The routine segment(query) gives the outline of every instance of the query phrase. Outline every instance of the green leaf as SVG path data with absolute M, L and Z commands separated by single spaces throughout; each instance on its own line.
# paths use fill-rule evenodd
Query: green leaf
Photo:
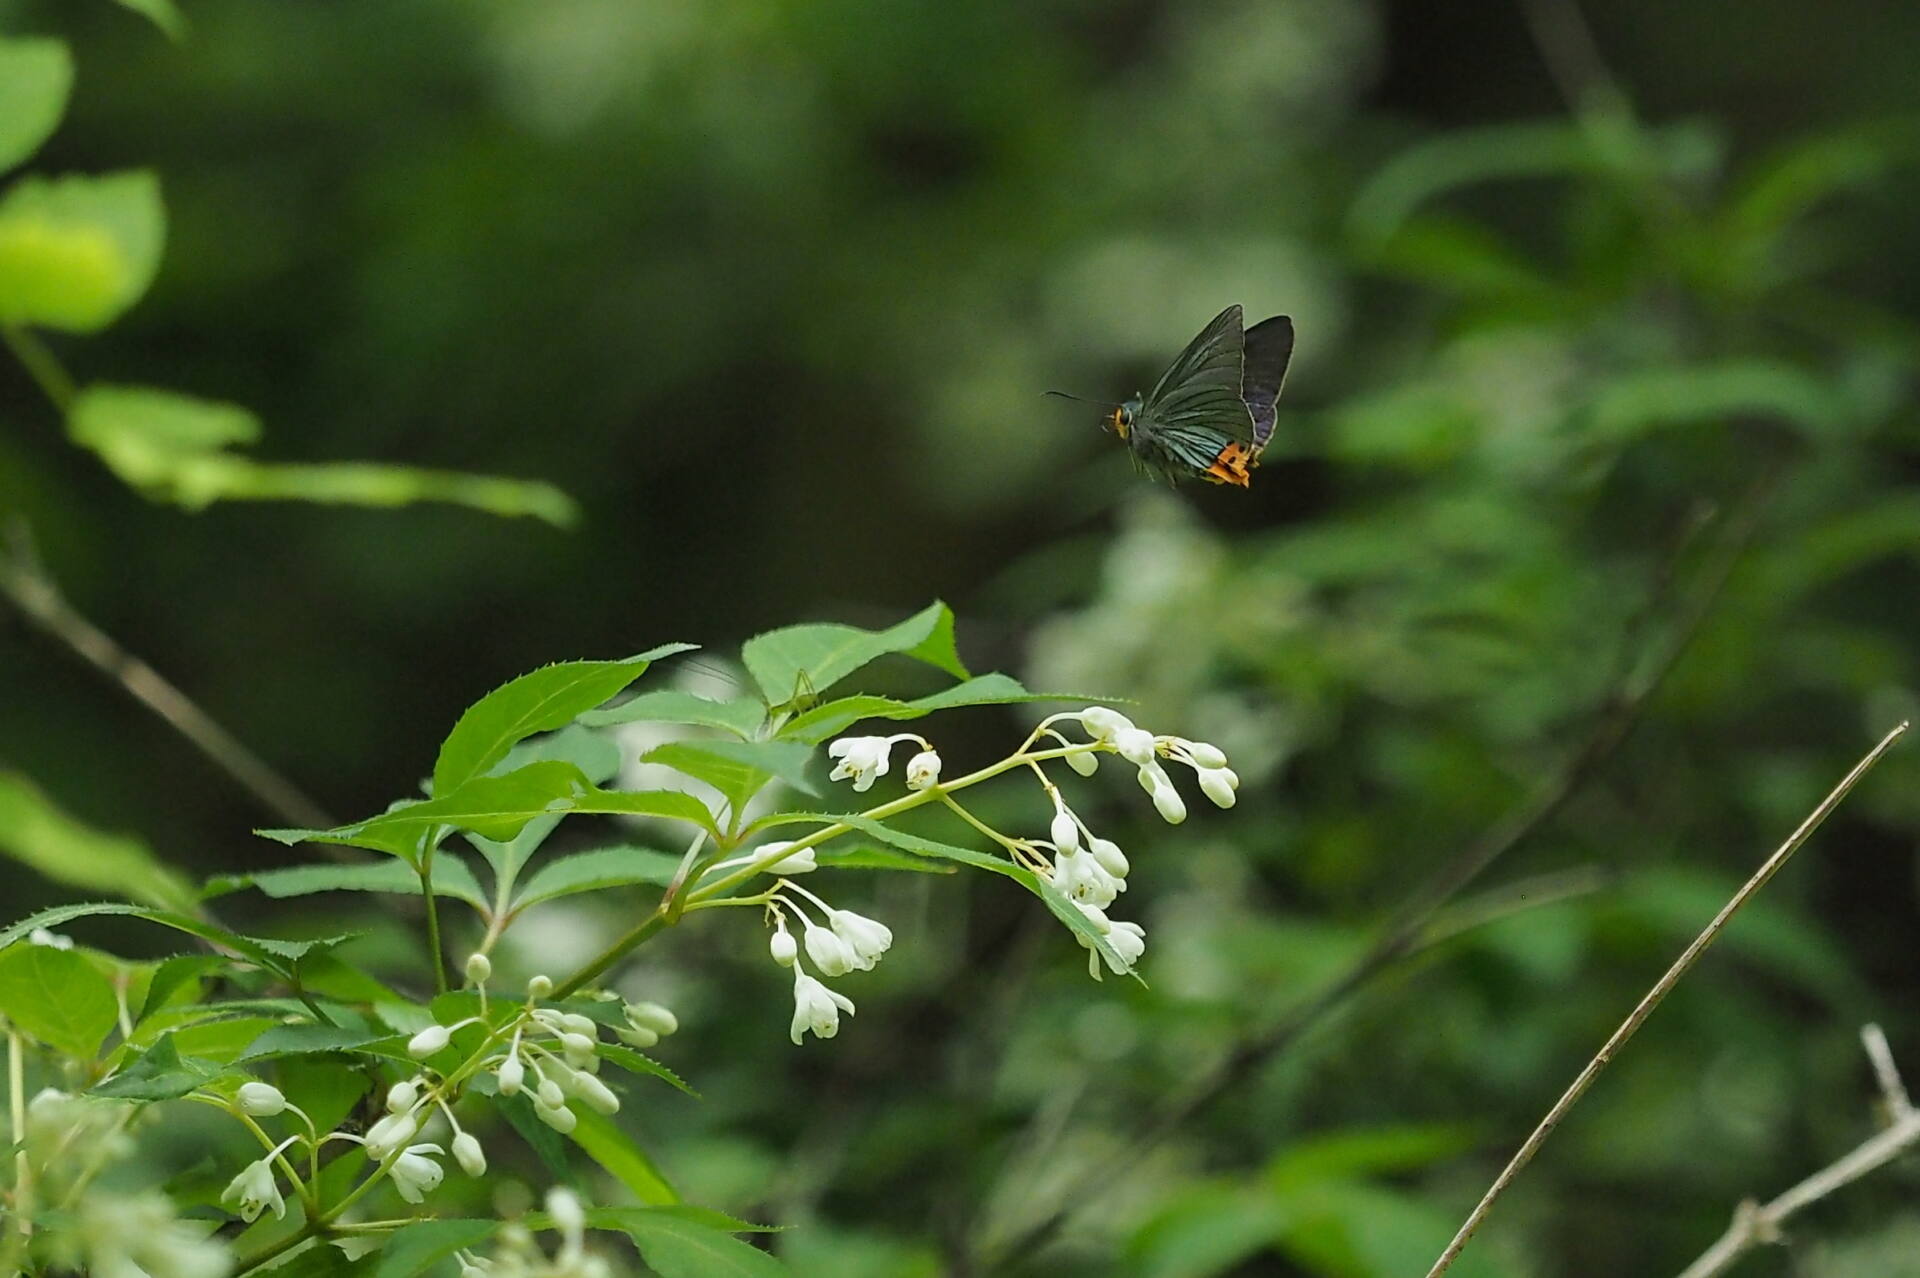
M 91 1089 L 89 1094 L 98 1097 L 152 1102 L 178 1098 L 212 1081 L 225 1071 L 219 1064 L 193 1057 L 181 1058 L 172 1034 L 157 1040 L 149 1049 L 105 1081 Z
M 149 981 L 146 996 L 135 1019 L 137 1025 L 171 1002 L 171 995 L 192 981 L 196 992 L 199 988 L 198 979 L 203 975 L 229 966 L 231 961 L 222 955 L 191 954 L 170 957 L 158 965 Z
M 0 39 L 0 170 L 10 169 L 30 157 L 54 130 L 65 110 L 73 79 L 73 63 L 65 43 L 52 39 Z
M 1693 424 L 1719 429 L 1730 416 L 1765 416 L 1797 426 L 1816 437 L 1830 438 L 1845 427 L 1852 415 L 1846 396 L 1830 382 L 1783 361 L 1745 359 L 1681 368 L 1649 369 L 1614 378 L 1596 398 L 1591 408 L 1590 430 L 1607 440 L 1631 440 L 1665 427 Z
M 1474 1142 L 1473 1132 L 1463 1126 L 1436 1124 L 1347 1128 L 1293 1140 L 1267 1167 L 1269 1183 L 1282 1190 L 1308 1186 L 1325 1181 L 1415 1170 L 1458 1155 L 1470 1149 Z
M 381 892 L 419 896 L 421 889 L 419 876 L 407 863 L 392 859 L 363 864 L 317 864 L 244 874 L 219 876 L 208 881 L 202 896 L 208 899 L 253 887 L 274 900 L 332 891 Z M 433 884 L 436 896 L 452 896 L 484 909 L 489 904 L 471 869 L 455 856 L 442 850 L 436 854 L 433 866 Z
M 91 1060 L 117 1020 L 117 1004 L 110 979 L 79 951 L 29 943 L 0 951 L 0 1015 L 48 1047 L 78 1060 Z
M 655 659 L 694 649 L 694 645 L 671 643 L 622 660 L 557 662 L 509 681 L 468 708 L 444 740 L 434 767 L 434 794 L 446 795 L 500 763 L 512 746 L 530 735 L 564 728 L 578 716 L 601 705 L 640 677 Z
M 775 1278 L 792 1273 L 773 1256 L 696 1217 L 679 1212 L 636 1208 L 601 1208 L 589 1214 L 594 1227 L 618 1229 L 628 1233 L 648 1266 L 664 1278 Z
M 188 916 L 142 906 L 107 902 L 53 906 L 22 919 L 0 931 L 0 952 L 14 945 L 37 928 L 53 928 L 82 917 L 122 915 L 144 919 L 221 945 L 282 976 L 292 977 L 292 968 L 277 951 L 301 944 L 269 941 L 244 936 Z
M 173 0 L 116 0 L 125 8 L 146 18 L 173 40 L 179 41 L 185 38 L 187 27 L 186 19 Z
M 607 1062 L 631 1073 L 642 1074 L 661 1079 L 690 1097 L 698 1098 L 699 1094 L 673 1071 L 664 1065 L 637 1051 L 623 1046 L 603 1043 L 597 1050 L 599 1055 Z
M 823 868 L 900 871 L 937 874 L 957 874 L 957 868 L 926 857 L 911 855 L 884 847 L 858 846 L 844 849 L 816 850 L 816 864 Z
M 249 1042 L 236 1059 L 239 1063 L 279 1057 L 355 1051 L 376 1043 L 386 1043 L 391 1050 L 372 1054 L 406 1059 L 404 1049 L 405 1038 L 382 1030 L 371 1030 L 347 1026 L 310 1023 L 274 1026 Z
M 665 888 L 671 883 L 681 860 L 680 856 L 642 847 L 623 845 L 585 851 L 558 858 L 540 868 L 524 885 L 512 905 L 516 910 L 544 901 L 574 894 L 636 884 L 647 884 Z
M 575 764 L 595 785 L 602 784 L 619 774 L 623 752 L 611 735 L 576 722 L 555 732 L 536 735 L 514 745 L 500 762 L 486 770 L 493 774 L 504 774 L 532 762 L 558 760 Z
M 679 1203 L 680 1197 L 652 1160 L 631 1135 L 607 1117 L 581 1106 L 574 1109 L 578 1121 L 568 1137 L 606 1171 L 628 1188 L 643 1203 L 659 1206 Z
M 646 692 L 609 709 L 592 711 L 580 717 L 581 723 L 592 726 L 618 725 L 633 722 L 662 722 L 704 726 L 726 731 L 740 738 L 750 738 L 766 720 L 766 708 L 759 700 L 749 697 L 722 702 L 675 690 Z
M 869 695 L 852 696 L 825 703 L 792 718 L 779 732 L 781 738 L 816 743 L 837 735 L 862 719 L 910 720 L 940 711 L 963 707 L 1055 701 L 1067 701 L 1085 704 L 1113 704 L 1115 699 L 1069 694 L 1028 692 L 1015 678 L 997 672 L 971 678 L 943 691 L 909 701 Z
M 420 1221 L 404 1226 L 389 1235 L 379 1254 L 380 1258 L 374 1273 L 375 1278 L 414 1278 L 460 1250 L 475 1247 L 486 1241 L 501 1223 L 490 1219 L 443 1219 Z
M 96 331 L 116 319 L 144 294 L 157 268 L 165 235 L 165 215 L 157 180 L 150 172 L 130 172 L 101 177 L 25 178 L 16 183 L 0 201 L 0 323 L 28 324 L 77 332 Z
M 24 777 L 0 772 L 0 851 L 56 882 L 93 891 L 105 891 L 160 908 L 188 909 L 196 899 L 189 884 L 135 838 L 97 831 L 66 814 Z
M 813 755 L 812 748 L 802 743 L 786 741 L 749 742 L 743 741 L 674 741 L 655 748 L 642 757 L 641 762 L 665 765 L 714 787 L 737 814 L 767 782 L 776 778 L 800 792 L 816 796 L 820 791 L 806 775 L 806 767 Z
M 1110 944 L 1088 917 L 1046 879 L 1001 857 L 899 831 L 881 822 L 857 815 L 831 816 L 832 821 L 861 831 L 885 843 L 919 855 L 954 861 L 1011 878 L 1040 898 L 1050 911 L 1080 939 L 1093 948 L 1108 965 L 1108 970 L 1126 970 Z
M 742 648 L 742 659 L 769 704 L 776 707 L 819 693 L 883 655 L 898 653 L 926 662 L 963 679 L 969 674 L 955 649 L 952 612 L 938 601 L 906 621 L 882 631 L 869 631 L 838 624 L 815 624 L 786 627 L 752 638 Z
M 1209 1278 L 1234 1271 L 1234 1267 L 1265 1251 L 1291 1218 L 1256 1186 L 1201 1182 L 1181 1189 L 1151 1212 L 1126 1244 L 1130 1272 L 1144 1278 Z
M 479 776 L 444 797 L 400 805 L 374 818 L 329 830 L 262 830 L 257 833 L 284 843 L 331 842 L 386 851 L 412 861 L 429 835 L 441 825 L 469 830 L 494 840 L 511 840 L 535 817 L 570 814 L 617 814 L 655 816 L 690 822 L 712 829 L 712 815 L 700 801 L 683 793 L 663 791 L 621 792 L 601 790 L 589 784 L 576 766 L 562 761 L 537 762 L 501 776 Z
M 1351 207 L 1350 227 L 1364 249 L 1385 243 L 1423 202 L 1443 192 L 1464 185 L 1500 178 L 1534 177 L 1579 171 L 1596 166 L 1596 151 L 1575 123 L 1563 119 L 1456 130 L 1402 152 L 1387 164 L 1360 190 Z
M 259 439 L 260 422 L 248 409 L 155 388 L 99 385 L 84 389 L 70 410 L 69 432 L 74 441 L 94 451 L 118 477 L 150 498 L 197 510 L 221 500 L 289 500 L 382 507 L 437 501 L 463 505 L 502 516 L 532 515 L 564 528 L 576 516 L 571 499 L 545 483 L 364 463 L 274 464 L 259 462 L 227 449 Z M 0 206 L 0 308 L 4 308 L 5 224 Z

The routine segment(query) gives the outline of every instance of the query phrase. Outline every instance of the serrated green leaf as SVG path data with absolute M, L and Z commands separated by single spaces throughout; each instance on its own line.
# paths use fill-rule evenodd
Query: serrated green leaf
M 56 39 L 0 39 L 0 170 L 9 169 L 29 158 L 55 129 L 64 112 L 73 80 L 73 63 L 66 44 Z
M 784 739 L 810 743 L 818 743 L 839 735 L 855 723 L 872 718 L 895 720 L 918 717 L 920 713 L 910 703 L 892 698 L 863 694 L 836 699 L 814 707 L 788 721 L 780 729 L 779 736 Z
M 23 178 L 0 199 L 0 323 L 26 324 L 77 332 L 93 332 L 114 320 L 143 296 L 158 266 L 165 235 L 165 215 L 156 178 L 148 172 L 131 172 L 99 177 Z
M 37 928 L 53 928 L 82 917 L 121 915 L 140 918 L 222 945 L 279 974 L 292 975 L 290 966 L 258 939 L 247 937 L 191 917 L 143 906 L 104 902 L 49 907 L 0 930 L 0 952 L 16 944 Z
M 185 38 L 187 27 L 186 19 L 173 0 L 116 0 L 123 7 L 146 18 L 169 37 L 177 42 Z
M 487 770 L 491 774 L 504 774 L 532 762 L 556 760 L 572 763 L 597 786 L 619 774 L 622 758 L 621 746 L 608 734 L 577 722 L 554 732 L 539 734 L 516 743 L 497 764 Z
M 661 1079 L 688 1096 L 698 1099 L 700 1094 L 669 1068 L 637 1051 L 620 1045 L 602 1043 L 597 1052 L 607 1063 L 632 1073 L 642 1074 Z
M 802 743 L 789 741 L 752 742 L 716 740 L 668 742 L 646 753 L 640 762 L 665 765 L 714 787 L 725 799 L 736 814 L 770 781 L 776 778 L 789 786 L 811 796 L 820 793 L 805 772 L 814 750 Z
M 578 1121 L 567 1136 L 603 1169 L 624 1185 L 643 1203 L 651 1205 L 671 1205 L 681 1201 L 678 1194 L 634 1137 L 607 1117 L 581 1106 L 574 1109 Z
M 680 856 L 642 847 L 623 845 L 585 851 L 558 858 L 543 866 L 527 880 L 513 904 L 516 910 L 544 901 L 579 893 L 635 884 L 647 884 L 665 888 L 671 883 L 681 860 Z
M 753 698 L 718 701 L 675 690 L 663 690 L 644 693 L 609 709 L 592 711 L 581 716 L 580 723 L 592 726 L 606 726 L 637 722 L 666 722 L 709 727 L 725 731 L 743 739 L 751 737 L 765 723 L 766 705 Z
M 788 627 L 757 636 L 742 646 L 742 659 L 769 705 L 779 707 L 803 697 L 826 692 L 832 685 L 881 656 L 895 653 L 915 658 L 965 679 L 969 674 L 955 649 L 952 612 L 938 601 L 909 619 L 883 631 L 870 631 L 838 624 L 813 624 Z
M 149 981 L 146 996 L 135 1019 L 136 1026 L 170 1002 L 173 994 L 191 981 L 198 990 L 198 978 L 207 973 L 227 967 L 231 961 L 222 955 L 192 954 L 170 957 L 158 965 Z
M 154 907 L 177 910 L 190 908 L 196 898 L 186 880 L 165 865 L 139 839 L 95 830 L 61 810 L 25 777 L 0 772 L 0 852 L 23 863 L 56 882 L 95 891 L 106 891 Z
M 274 899 L 283 899 L 331 891 L 380 892 L 419 896 L 421 889 L 419 876 L 408 864 L 394 859 L 364 864 L 317 864 L 244 874 L 219 876 L 208 881 L 202 895 L 209 899 L 251 887 Z M 483 909 L 489 904 L 472 871 L 456 857 L 444 851 L 436 853 L 432 870 L 435 895 L 458 898 Z
M 853 848 L 817 850 L 815 854 L 816 864 L 822 868 L 897 871 L 950 875 L 958 872 L 956 866 L 920 856 L 915 856 L 883 847 L 859 846 Z
M 1074 702 L 1086 705 L 1116 703 L 1114 698 L 1091 697 L 1078 694 L 1032 693 L 1010 676 L 995 672 L 967 679 L 951 688 L 909 701 L 866 695 L 852 696 L 825 703 L 794 717 L 780 729 L 780 738 L 816 743 L 837 735 L 863 719 L 911 720 L 944 710 L 964 707 L 1056 701 Z
M 50 1048 L 80 1060 L 91 1060 L 116 1021 L 118 1007 L 110 979 L 81 953 L 46 945 L 26 944 L 0 951 L 0 1016 Z
M 515 678 L 473 704 L 462 715 L 441 746 L 434 770 L 434 794 L 444 796 L 494 767 L 516 743 L 536 733 L 557 730 L 621 692 L 659 658 L 691 650 L 695 645 L 665 644 L 624 660 L 559 662 Z
M 649 1267 L 663 1278 L 772 1278 L 792 1272 L 769 1254 L 704 1221 L 676 1212 L 629 1208 L 601 1209 L 595 1213 L 595 1226 L 622 1230 L 629 1235 Z
M 108 1079 L 91 1089 L 89 1094 L 103 1098 L 148 1101 L 173 1099 L 187 1094 L 218 1078 L 225 1070 L 213 1062 L 191 1057 L 181 1058 L 172 1034 L 160 1038 L 147 1050 Z
M 404 1048 L 405 1038 L 382 1031 L 345 1026 L 310 1023 L 290 1025 L 276 1025 L 249 1042 L 236 1059 L 241 1063 L 284 1056 L 348 1052 L 368 1048 L 371 1044 L 384 1043 L 390 1050 L 373 1054 L 405 1058 Z
M 444 1219 L 419 1221 L 402 1227 L 389 1235 L 379 1254 L 379 1262 L 374 1272 L 375 1278 L 414 1278 L 460 1250 L 475 1247 L 486 1241 L 500 1226 L 500 1222 L 492 1219 Z

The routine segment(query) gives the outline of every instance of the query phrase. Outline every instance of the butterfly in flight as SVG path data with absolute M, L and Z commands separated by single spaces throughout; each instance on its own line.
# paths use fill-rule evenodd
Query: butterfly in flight
M 1150 391 L 1115 406 L 1102 425 L 1128 444 L 1137 466 L 1172 478 L 1189 477 L 1246 488 L 1275 427 L 1276 408 L 1295 340 L 1290 317 L 1274 316 L 1246 330 L 1240 305 L 1224 309 L 1185 348 Z

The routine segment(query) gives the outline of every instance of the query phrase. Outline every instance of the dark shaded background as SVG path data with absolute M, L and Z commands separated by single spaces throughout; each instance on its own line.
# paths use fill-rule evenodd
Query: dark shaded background
M 687 936 L 652 968 L 690 1023 L 673 1059 L 709 1096 L 644 1119 L 692 1198 L 815 1227 L 784 1245 L 820 1273 L 956 1271 L 1231 1043 L 1328 977 L 1419 878 L 1554 773 L 1699 602 L 1707 617 L 1624 746 L 1491 881 L 1593 870 L 1604 887 L 1441 946 L 1240 1084 L 1074 1225 L 1032 1272 L 1229 1272 L 1181 1230 L 1217 1239 L 1314 1139 L 1379 1124 L 1459 1123 L 1459 1148 L 1387 1165 L 1308 1203 L 1257 1199 L 1276 1249 L 1233 1273 L 1392 1273 L 1390 1240 L 1459 1217 L 1504 1153 L 1728 888 L 1914 700 L 1915 538 L 1910 140 L 1920 10 L 1876 3 L 1606 3 L 1585 16 L 1633 115 L 1591 115 L 1594 160 L 1438 194 L 1424 238 L 1368 239 L 1355 208 L 1394 156 L 1480 127 L 1572 115 L 1520 7 L 1282 3 L 472 3 L 289 4 L 214 0 L 179 47 L 112 5 L 0 4 L 6 26 L 69 35 L 81 62 L 74 107 L 37 169 L 158 168 L 171 212 L 167 259 L 150 298 L 107 335 L 58 347 L 87 379 L 152 382 L 257 408 L 275 459 L 375 459 L 548 478 L 585 507 L 573 533 L 441 507 L 384 512 L 236 504 L 194 515 L 142 502 L 72 446 L 16 368 L 0 368 L 0 509 L 26 516 L 73 601 L 344 818 L 407 793 L 463 705 L 532 665 L 688 638 L 716 649 L 797 618 L 883 624 L 939 596 L 956 606 L 968 659 L 1045 684 L 1138 696 L 1153 726 L 1215 738 L 1248 764 L 1242 809 L 1130 834 L 1152 991 L 1087 986 L 1070 946 L 983 884 L 879 885 L 903 940 L 838 1043 L 788 1052 L 781 990 L 747 935 Z M 1867 1134 L 1870 1091 L 1852 1036 L 1872 1017 L 1915 1062 L 1913 765 L 1896 759 L 1599 1088 L 1488 1234 L 1484 1273 L 1675 1271 L 1711 1240 L 1740 1196 L 1775 1192 Z M 246 830 L 274 818 L 72 657 L 10 615 L 0 619 L 0 755 L 76 814 L 206 873 L 281 862 Z M 1126 393 L 1224 303 L 1295 315 L 1302 339 L 1276 447 L 1251 492 L 1151 490 L 1081 409 L 1038 392 Z M 1794 1252 L 1795 1274 L 1912 1273 L 1911 1173 L 1895 1171 L 1819 1210 Z M 1795 200 L 1792 233 L 1740 240 L 1733 210 L 1782 148 L 1832 129 L 1889 139 L 1855 179 Z M 1806 379 L 1697 404 L 1698 370 L 1758 360 Z M 953 727 L 961 754 L 1005 748 L 1008 721 L 984 712 Z M 16 913 L 61 894 L 14 877 Z M 1115 828 L 1139 805 L 1113 787 Z

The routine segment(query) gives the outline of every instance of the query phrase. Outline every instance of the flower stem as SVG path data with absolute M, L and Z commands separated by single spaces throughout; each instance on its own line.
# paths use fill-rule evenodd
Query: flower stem
M 64 416 L 77 392 L 73 380 L 47 346 L 31 330 L 19 325 L 0 325 L 0 336 L 45 395 Z
M 10 1028 L 7 1037 L 9 1057 L 9 1101 L 13 1142 L 20 1147 L 16 1160 L 16 1178 L 14 1200 L 15 1241 L 23 1246 L 32 1233 L 33 1195 L 32 1170 L 25 1145 L 26 1125 L 23 1043 L 18 1032 Z M 15 1250 L 10 1243 L 9 1252 Z

